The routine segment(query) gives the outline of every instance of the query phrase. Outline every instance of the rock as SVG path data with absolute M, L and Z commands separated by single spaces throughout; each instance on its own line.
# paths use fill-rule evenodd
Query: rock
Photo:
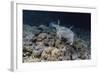
M 36 46 L 35 46 L 34 50 L 33 48 L 32 56 L 37 57 L 41 57 L 41 53 L 43 52 L 44 47 L 40 45 Z
M 55 40 L 53 39 L 49 39 L 48 45 L 52 47 L 54 46 L 55 42 Z
M 42 45 L 41 46 L 45 44 L 42 42 L 38 42 L 38 41 L 34 44 L 38 45 Z
M 78 49 L 87 48 L 86 42 L 81 39 L 77 38 L 74 43 L 73 46 Z
M 59 48 L 60 44 L 61 44 L 61 40 L 60 39 L 56 39 L 55 43 L 55 47 Z
M 65 47 L 65 46 L 64 42 L 63 44 L 61 40 L 57 38 L 55 42 L 55 47 L 59 49 L 61 49 Z
M 35 42 L 41 42 L 43 39 L 39 37 L 35 40 L 38 40 Z
M 30 25 L 26 24 L 23 25 L 23 30 L 30 31 L 32 30 Z
M 82 59 L 90 59 L 89 53 L 90 54 L 88 50 L 84 48 L 85 49 L 80 49 L 79 52 L 79 58 Z
M 72 46 L 70 50 L 69 48 L 71 55 L 71 60 L 75 60 L 78 59 L 78 55 L 76 50 L 75 50 Z
M 23 33 L 24 37 L 26 35 L 28 35 L 32 33 L 32 29 L 30 25 L 25 24 L 24 26 L 23 24 Z
M 48 46 L 48 48 L 50 44 L 51 44 L 50 39 L 47 38 L 42 41 L 44 44 L 44 46 Z M 52 47 L 53 46 L 51 46 L 51 47 Z
M 51 34 L 47 34 L 47 39 L 52 39 L 53 38 Z
M 35 46 L 34 44 L 30 45 L 23 45 L 23 52 L 32 52 L 32 51 Z
M 40 33 L 37 38 L 37 41 L 41 41 L 47 37 L 47 34 L 45 33 Z
M 58 49 L 64 49 L 65 47 L 65 45 L 64 44 L 60 44 L 59 46 L 58 44 Z
M 31 40 L 29 39 L 33 39 L 31 38 L 35 35 L 31 33 L 33 32 L 31 32 L 23 31 L 23 35 L 24 39 Z
M 33 50 L 32 56 L 35 57 L 40 57 L 42 52 L 42 51 Z
M 37 36 L 35 36 L 31 39 L 32 43 L 35 43 L 37 40 Z
M 23 57 L 26 58 L 32 55 L 32 52 L 23 52 Z
M 36 45 L 34 49 L 37 50 L 41 50 L 42 48 L 42 50 L 46 47 L 42 45 L 37 45 L 37 47 Z
M 60 55 L 60 50 L 56 48 L 54 48 L 51 53 L 51 56 L 55 58 L 55 59 L 59 57 Z
M 53 29 L 52 29 L 49 27 L 45 25 L 41 25 L 37 28 L 42 29 L 42 32 L 50 34 L 53 34 L 54 32 L 54 35 L 56 31 Z
M 49 27 L 48 27 L 44 25 L 41 25 L 37 28 L 42 29 L 42 32 L 47 33 L 51 32 L 50 31 Z
M 30 46 L 25 46 L 24 44 L 23 48 L 23 52 L 32 52 L 32 47 Z
M 44 50 L 45 53 L 50 54 L 51 54 L 51 51 L 55 48 L 53 47 L 45 47 Z
M 24 39 L 23 42 L 24 47 L 25 46 L 29 46 L 32 45 L 32 42 L 29 40 Z
M 42 60 L 47 60 L 49 55 L 51 54 L 49 54 L 44 51 L 43 51 L 41 55 Z
M 32 27 L 32 33 L 35 35 L 37 35 L 42 31 L 40 30 L 35 26 Z
M 23 25 L 23 37 L 26 39 L 30 39 L 28 40 L 32 39 L 32 38 L 34 35 L 32 27 L 29 25 Z
M 44 30 L 48 29 L 48 27 L 44 25 L 41 25 L 37 28 L 40 28 Z
M 35 35 L 32 33 L 30 33 L 30 34 L 26 36 L 26 40 L 27 39 L 31 40 Z
M 23 57 L 26 58 L 24 57 L 28 57 L 32 54 L 29 52 L 23 52 Z
M 47 60 L 51 61 L 52 60 L 51 55 L 52 50 L 56 48 L 52 47 L 45 47 L 45 48 L 42 53 L 41 56 L 43 60 Z
M 59 55 L 64 57 L 66 53 L 66 47 L 65 47 L 61 49 L 59 49 L 60 53 L 61 54 Z

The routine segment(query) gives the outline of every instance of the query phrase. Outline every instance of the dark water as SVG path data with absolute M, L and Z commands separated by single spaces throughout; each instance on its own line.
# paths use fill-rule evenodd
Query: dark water
M 91 14 L 89 13 L 82 13 L 68 12 L 58 12 L 44 11 L 37 11 L 27 10 L 23 10 L 23 23 L 25 24 L 36 25 L 43 24 L 47 25 L 51 22 L 57 22 L 59 18 L 60 22 L 60 24 L 63 26 L 69 26 L 73 25 L 75 28 L 79 28 L 84 29 L 88 31 L 90 31 L 91 27 Z
M 83 13 L 69 12 L 60 12 L 46 11 L 39 11 L 27 10 L 23 10 L 23 24 L 27 24 L 33 26 L 38 26 L 42 24 L 47 26 L 52 22 L 58 23 L 57 22 L 59 18 L 60 22 L 60 25 L 63 26 L 68 27 L 73 26 L 73 29 L 72 30 L 76 33 L 81 36 L 85 36 L 83 37 L 86 38 L 90 40 L 90 38 L 91 32 L 90 34 L 91 30 L 91 14 L 89 13 Z

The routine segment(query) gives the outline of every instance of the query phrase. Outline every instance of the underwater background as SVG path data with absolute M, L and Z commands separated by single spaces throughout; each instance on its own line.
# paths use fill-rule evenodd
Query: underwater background
M 23 62 L 29 62 L 33 61 L 31 62 L 46 61 L 54 61 L 65 60 L 69 60 L 86 59 L 90 59 L 91 57 L 90 58 L 91 52 L 91 14 L 89 13 L 70 12 L 64 12 L 48 11 L 44 11 L 28 10 L 23 10 Z M 50 35 L 52 34 L 50 33 L 49 34 L 45 32 L 42 31 L 44 30 L 47 31 L 52 28 L 50 27 L 52 23 L 53 24 L 58 25 L 58 22 L 60 27 L 64 27 L 65 29 L 68 28 L 68 30 L 70 33 L 75 35 L 76 39 L 73 40 L 80 40 L 78 41 L 79 43 L 81 42 L 82 44 L 76 44 L 77 42 L 74 42 L 73 45 L 67 44 L 69 43 L 65 44 L 66 42 L 61 39 L 58 38 L 56 34 L 55 36 L 54 37 L 50 36 L 55 40 L 53 41 L 59 41 L 57 39 L 59 39 L 61 43 L 62 42 L 64 42 L 63 45 L 68 45 L 66 46 L 72 49 L 70 50 L 66 50 L 66 47 L 64 53 L 69 53 L 71 52 L 70 56 L 69 54 L 62 54 L 64 55 L 59 57 L 57 53 L 57 56 L 55 56 L 54 57 L 55 53 L 54 51 L 53 54 L 54 52 L 53 59 L 50 58 L 49 60 L 48 57 L 47 59 L 48 53 L 45 59 L 44 56 L 45 58 L 44 54 L 44 50 L 42 49 L 41 51 L 40 42 L 42 41 L 42 44 L 44 40 L 41 40 L 40 40 L 41 38 L 46 36 L 47 37 L 46 35 Z M 46 44 L 46 48 L 49 46 L 49 50 L 50 48 L 51 47 L 58 49 L 60 47 L 56 46 L 53 45 L 53 46 L 48 45 L 48 46 Z M 39 34 L 37 28 L 38 29 L 40 30 L 40 26 L 41 26 L 43 30 L 40 31 L 39 30 Z M 55 35 L 56 33 L 55 29 L 54 31 L 49 30 L 51 31 L 50 32 L 53 32 Z M 81 56 L 75 56 L 78 55 L 79 52 L 82 56 L 82 59 L 81 57 L 80 59 Z M 38 34 L 35 35 L 33 32 L 38 33 Z M 37 50 L 36 46 L 40 46 L 39 47 Z M 39 43 L 39 45 L 37 45 L 37 40 Z M 86 57 L 86 56 L 88 52 L 88 57 Z M 34 43 L 34 37 L 35 39 L 36 37 L 35 41 L 36 40 Z M 85 43 L 86 46 L 84 46 L 84 41 Z M 81 50 L 83 51 L 81 51 L 82 53 L 80 53 L 80 49 Z M 42 34 L 42 35 L 40 38 L 39 36 Z M 83 47 L 84 48 L 86 49 L 84 51 Z M 58 51 L 60 50 L 56 50 L 56 52 Z M 64 58 L 60 58 L 62 57 L 64 56 Z M 28 38 L 25 37 L 28 36 Z M 61 44 L 60 42 L 59 44 L 57 45 Z M 35 51 L 32 50 L 36 49 L 35 50 Z M 45 28 L 46 28 L 48 29 L 44 29 Z M 55 39 L 54 38 L 56 37 L 56 39 Z M 56 44 L 55 42 L 53 43 Z M 31 50 L 30 48 L 31 45 Z M 39 53 L 41 52 L 42 54 Z M 36 38 L 37 36 L 38 38 Z M 43 48 L 43 44 L 42 45 Z M 79 48 L 83 48 L 81 49 Z M 76 55 L 75 53 L 76 51 Z M 43 57 L 42 55 L 43 53 Z M 84 58 L 83 56 L 84 54 Z M 72 29 L 69 29 L 70 28 Z M 39 38 L 39 41 L 38 40 Z M 36 45 L 33 45 L 34 44 Z M 51 55 L 50 56 L 51 58 Z M 65 58 L 66 57 L 68 58 Z M 58 59 L 59 58 L 61 59 Z
M 27 10 L 23 10 L 23 24 L 27 24 L 31 26 L 36 25 L 37 26 L 41 24 L 49 26 L 50 23 L 53 22 L 57 23 L 58 19 L 60 20 L 60 25 L 67 27 L 73 26 L 73 29 L 71 29 L 75 31 L 73 32 L 75 32 L 81 36 L 82 34 L 83 38 L 87 39 L 86 38 L 90 40 L 91 30 L 91 14 L 89 13 L 84 13 L 70 12 L 61 12 L 47 11 L 39 11 Z

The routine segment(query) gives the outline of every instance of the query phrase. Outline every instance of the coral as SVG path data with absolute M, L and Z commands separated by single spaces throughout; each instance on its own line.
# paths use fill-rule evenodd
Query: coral
M 47 36 L 47 34 L 45 33 L 40 33 L 37 38 L 37 40 L 40 39 L 41 39 L 41 40 L 46 38 Z
M 57 58 L 60 56 L 60 50 L 56 48 L 52 50 L 51 55 L 52 57 Z
M 53 39 L 49 39 L 49 43 L 48 41 L 49 46 L 54 46 L 55 42 L 55 40 Z
M 58 19 L 58 24 L 50 23 L 50 26 L 48 27 L 45 25 L 34 26 L 26 25 L 26 23 L 23 27 L 23 62 L 38 62 L 51 61 L 55 61 L 72 60 L 80 60 L 78 59 L 82 60 L 89 59 L 91 58 L 91 53 L 90 42 L 89 44 L 86 40 L 82 40 L 84 39 L 78 37 L 76 33 L 75 33 L 69 28 L 58 25 L 60 24 L 60 22 Z M 52 28 L 53 27 L 55 28 Z
M 52 47 L 45 47 L 43 52 L 42 52 L 41 56 L 43 60 L 48 60 L 50 58 L 51 52 L 53 49 Z
M 77 38 L 74 43 L 73 46 L 78 49 L 80 49 L 86 47 L 87 49 L 87 45 L 85 41 L 81 39 Z

